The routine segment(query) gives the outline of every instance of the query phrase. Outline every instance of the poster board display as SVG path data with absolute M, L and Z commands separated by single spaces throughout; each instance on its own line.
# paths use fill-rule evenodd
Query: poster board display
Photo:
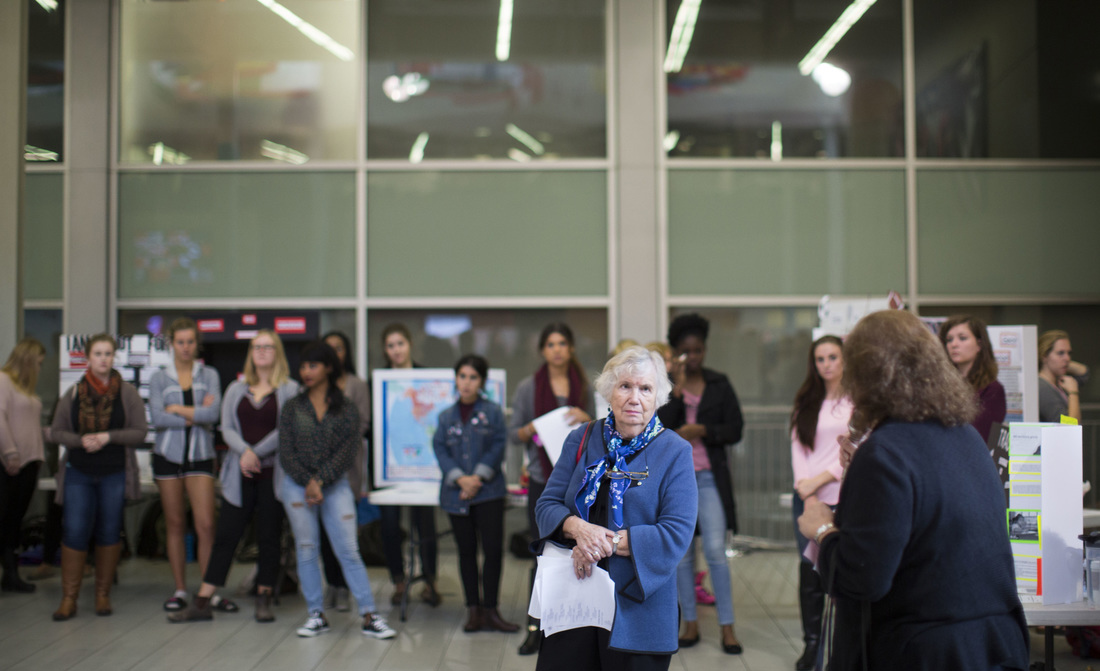
M 372 406 L 373 425 L 372 434 L 374 485 L 378 487 L 418 483 L 433 483 L 437 490 L 442 477 L 431 442 L 438 425 L 439 413 L 456 402 L 454 383 L 455 373 L 451 368 L 422 368 L 418 369 L 376 369 L 372 375 Z M 490 400 L 502 406 L 506 395 L 506 372 L 502 369 L 490 369 L 484 392 Z
M 1081 542 L 1078 538 L 1082 531 L 1082 431 L 1080 426 L 1041 423 L 1017 423 L 1008 425 L 1009 478 L 1006 523 L 1014 560 L 1018 592 L 1021 600 L 1027 603 L 1062 604 L 1080 600 L 1082 595 Z
M 812 339 L 816 340 L 825 335 L 842 337 L 848 334 L 862 317 L 872 312 L 891 309 L 904 309 L 904 302 L 898 292 L 892 291 L 884 297 L 851 299 L 835 299 L 826 294 L 819 302 L 818 308 L 819 326 L 812 331 Z
M 1038 374 L 1037 327 L 1033 325 L 1020 325 L 1016 326 L 988 326 L 987 330 L 990 340 L 993 354 L 998 366 L 998 380 L 1005 389 L 1006 403 L 1006 412 L 1005 423 L 1028 422 L 1038 422 Z

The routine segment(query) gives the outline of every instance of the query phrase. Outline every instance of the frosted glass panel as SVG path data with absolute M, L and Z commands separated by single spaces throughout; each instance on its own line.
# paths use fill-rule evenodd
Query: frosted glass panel
M 400 172 L 368 174 L 368 292 L 372 296 L 603 296 L 607 294 L 607 187 L 605 172 L 491 172 L 469 173 L 437 172 L 413 173 Z
M 132 163 L 182 164 L 190 160 L 269 160 L 296 164 L 318 159 L 355 159 L 356 153 L 359 60 L 360 16 L 358 0 L 283 0 L 276 2 L 245 0 L 193 0 L 186 2 L 149 2 L 142 0 L 121 1 L 120 130 L 120 161 Z
M 22 271 L 24 300 L 61 300 L 63 296 L 63 177 L 59 174 L 32 174 L 25 176 L 25 221 L 23 233 L 23 248 Z
M 1095 254 L 1100 247 L 1100 227 L 1096 226 L 1100 203 L 1100 171 L 1070 170 L 1027 171 L 928 171 L 918 173 L 917 188 L 919 247 L 919 286 L 922 294 L 1097 294 L 1100 290 L 1100 265 Z
M 672 295 L 783 294 L 886 294 L 889 290 L 906 291 L 904 176 L 902 171 L 789 171 L 675 170 L 669 172 L 669 290 Z
M 124 174 L 119 177 L 119 294 L 123 298 L 184 297 L 354 297 L 355 237 L 354 175 L 346 173 L 297 173 L 289 174 L 180 173 Z

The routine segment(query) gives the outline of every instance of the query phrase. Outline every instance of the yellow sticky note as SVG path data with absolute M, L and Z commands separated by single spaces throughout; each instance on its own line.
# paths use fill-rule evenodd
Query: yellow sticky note
M 1078 425 L 1078 420 L 1073 417 L 1065 415 L 1061 415 L 1060 419 L 1060 423 L 1068 425 Z

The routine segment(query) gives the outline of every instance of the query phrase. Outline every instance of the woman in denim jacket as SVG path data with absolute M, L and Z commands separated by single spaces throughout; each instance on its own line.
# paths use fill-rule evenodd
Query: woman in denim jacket
M 433 447 L 443 475 L 440 493 L 440 505 L 449 514 L 459 552 L 460 569 L 468 612 L 464 631 L 494 630 L 509 633 L 518 632 L 518 625 L 504 620 L 497 609 L 503 552 L 503 523 L 506 489 L 501 467 L 506 439 L 506 429 L 501 407 L 481 396 L 488 371 L 488 363 L 482 356 L 464 355 L 455 365 L 457 402 L 439 414 L 439 423 L 433 439 Z M 479 593 L 477 557 L 477 540 L 480 535 L 484 556 L 481 586 Z

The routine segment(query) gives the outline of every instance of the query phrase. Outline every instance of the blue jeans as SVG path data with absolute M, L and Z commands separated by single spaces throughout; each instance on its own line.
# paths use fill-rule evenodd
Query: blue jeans
M 375 605 L 368 576 L 360 555 L 358 545 L 355 498 L 347 481 L 343 478 L 322 490 L 323 500 L 320 505 L 308 505 L 305 501 L 305 488 L 284 475 L 281 493 L 284 507 L 296 541 L 298 575 L 309 612 L 323 612 L 323 589 L 320 562 L 320 525 L 323 524 L 350 591 L 358 603 L 360 615 L 374 612 Z
M 729 567 L 726 552 L 726 519 L 724 509 L 711 470 L 696 471 L 699 498 L 698 509 L 698 525 L 703 542 L 704 555 L 710 574 L 716 602 L 718 624 L 723 625 L 733 625 L 734 615 Z M 695 570 L 695 541 L 693 537 L 687 552 L 677 567 L 677 590 L 682 619 L 688 621 L 697 621 L 694 574 Z
M 119 543 L 123 520 L 123 510 L 125 503 L 125 471 L 102 475 L 88 475 L 68 463 L 64 481 L 63 523 L 62 540 L 63 545 L 76 551 L 86 551 L 94 531 L 96 546 L 110 546 Z

